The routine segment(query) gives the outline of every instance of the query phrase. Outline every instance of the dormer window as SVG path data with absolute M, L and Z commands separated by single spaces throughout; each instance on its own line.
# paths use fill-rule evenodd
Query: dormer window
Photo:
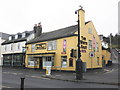
M 26 33 L 22 33 L 22 38 L 26 36 Z
M 15 35 L 15 39 L 18 39 L 18 35 Z
M 9 40 L 12 40 L 12 36 L 9 36 Z

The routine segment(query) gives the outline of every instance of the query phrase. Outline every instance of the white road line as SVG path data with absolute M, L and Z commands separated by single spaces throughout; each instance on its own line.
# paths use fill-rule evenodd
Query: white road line
M 119 69 L 112 69 L 112 70 L 105 73 L 103 74 L 107 74 L 113 72 L 113 71 L 117 71 Z
M 4 88 L 11 88 L 13 87 L 3 86 L 1 87 Z
M 32 76 L 30 77 L 37 78 L 44 79 L 51 80 L 48 78 L 40 77 L 36 76 Z
M 36 76 L 25 75 L 25 77 L 29 77 L 36 78 L 45 79 L 49 80 L 51 79 L 47 78 Z M 8 74 L 19 75 L 24 73 L 15 73 L 7 72 L 3 72 L 2 73 Z

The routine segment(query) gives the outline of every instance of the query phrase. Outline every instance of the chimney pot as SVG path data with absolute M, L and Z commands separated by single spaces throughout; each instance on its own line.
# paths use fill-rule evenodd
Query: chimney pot
M 37 27 L 37 24 L 33 25 L 36 27 Z

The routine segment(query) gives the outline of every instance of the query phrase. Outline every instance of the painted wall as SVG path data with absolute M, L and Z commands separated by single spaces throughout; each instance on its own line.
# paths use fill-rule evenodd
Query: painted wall
M 3 63 L 3 59 L 2 52 L 2 48 L 1 43 L 5 41 L 5 40 L 0 37 L 0 67 Z
M 74 62 L 72 63 L 74 64 L 73 67 L 69 67 L 70 50 L 72 49 L 76 49 L 77 44 L 76 39 L 77 38 L 75 35 L 74 37 L 64 38 L 59 39 L 55 42 L 57 42 L 57 49 L 55 50 L 47 50 L 47 48 L 43 50 L 35 50 L 35 52 L 31 52 L 31 46 L 32 44 L 27 45 L 28 48 L 26 52 L 26 58 L 25 62 L 26 60 L 26 67 L 33 68 L 35 67 L 29 67 L 28 64 L 28 56 L 29 56 L 31 55 L 27 55 L 28 54 L 43 53 L 55 52 L 54 61 L 55 64 L 54 65 L 53 69 L 56 69 L 57 67 L 61 67 L 61 56 L 67 56 L 67 67 L 65 68 L 59 68 L 57 69 L 66 70 L 74 70 L 75 68 L 75 62 L 76 58 L 73 58 Z M 65 45 L 67 46 L 66 49 L 66 54 L 62 54 L 63 50 L 63 40 L 66 40 L 67 44 Z M 46 47 L 48 47 L 48 42 L 40 42 L 42 43 L 46 43 Z M 42 56 L 49 56 L 49 54 L 45 55 Z M 39 43 L 34 43 L 37 44 L 41 44 Z M 33 55 L 36 56 L 38 55 Z
M 105 64 L 109 63 L 108 62 L 109 59 L 110 61 L 111 57 L 111 53 L 106 50 L 102 50 L 103 61 L 104 60 L 105 60 Z
M 81 45 L 87 48 L 81 48 L 81 60 L 84 62 L 86 62 L 86 67 L 89 68 L 102 68 L 102 50 L 101 43 L 100 39 L 92 22 L 91 21 L 86 24 L 85 24 L 84 20 L 85 16 L 84 18 L 85 12 L 82 10 L 80 10 L 80 16 L 79 18 L 81 22 L 80 23 L 80 32 L 81 38 L 80 36 L 81 41 L 85 42 L 86 43 L 88 44 L 83 44 Z M 63 70 L 70 70 L 75 71 L 76 66 L 76 62 L 77 58 L 74 57 L 73 60 L 73 67 L 69 67 L 69 59 L 71 58 L 70 55 L 71 49 L 76 49 L 77 51 L 77 36 L 74 36 L 65 38 L 57 39 L 57 49 L 55 50 L 50 50 L 52 51 L 47 50 L 47 48 L 44 50 L 36 50 L 33 52 L 31 52 L 31 48 L 32 44 L 28 44 L 27 46 L 28 48 L 26 54 L 26 67 L 31 68 L 35 68 L 34 66 L 28 66 L 28 56 L 31 56 L 27 54 L 43 53 L 54 52 L 55 52 L 54 61 L 55 64 L 53 68 L 52 66 L 52 69 Z M 55 68 L 57 67 L 61 67 L 61 56 L 67 56 L 67 67 L 63 68 Z M 94 44 L 96 48 L 96 43 L 98 43 L 98 49 L 97 51 L 95 47 L 95 51 L 92 47 L 92 49 L 89 49 L 89 40 L 95 41 L 94 42 Z M 67 43 L 66 54 L 62 54 L 63 50 L 63 42 L 65 39 Z M 37 42 L 39 43 L 34 43 L 37 44 L 42 43 L 46 43 L 48 47 L 48 42 Z M 91 51 L 94 55 L 91 58 L 90 55 Z M 75 32 L 76 35 L 79 32 Z M 36 68 L 39 68 L 38 65 Z M 44 66 L 43 69 L 45 69 Z M 34 54 L 33 56 L 35 56 Z M 83 39 L 84 38 L 86 39 Z
M 25 46 L 26 41 L 21 42 L 13 43 L 2 45 L 2 52 L 3 50 L 2 54 L 16 53 L 22 53 L 22 47 L 26 47 Z M 18 45 L 19 43 L 19 47 L 18 49 Z M 5 48 L 6 48 L 6 49 L 5 50 Z M 11 50 L 11 48 L 12 48 L 12 49 Z

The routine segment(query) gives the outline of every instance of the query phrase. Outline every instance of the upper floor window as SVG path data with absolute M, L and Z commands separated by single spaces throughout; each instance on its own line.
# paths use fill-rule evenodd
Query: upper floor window
M 26 33 L 22 33 L 22 38 L 25 37 Z
M 11 43 L 11 52 L 13 49 L 13 45 Z
M 18 39 L 18 35 L 15 35 L 15 39 Z
M 20 43 L 18 43 L 18 51 L 20 48 Z
M 96 43 L 96 50 L 98 53 L 99 50 L 99 46 L 97 41 Z
M 5 45 L 5 51 L 7 51 L 7 45 Z
M 9 36 L 9 40 L 12 40 L 12 36 Z
M 92 49 L 92 40 L 89 40 L 89 47 L 88 45 L 89 49 Z
M 92 34 L 92 29 L 90 28 L 88 28 L 88 33 L 91 34 Z
M 35 50 L 35 44 L 32 44 L 31 48 L 31 52 L 34 52 Z
M 54 41 L 49 41 L 48 44 L 48 50 L 56 50 L 57 48 L 57 44 L 56 40 Z

